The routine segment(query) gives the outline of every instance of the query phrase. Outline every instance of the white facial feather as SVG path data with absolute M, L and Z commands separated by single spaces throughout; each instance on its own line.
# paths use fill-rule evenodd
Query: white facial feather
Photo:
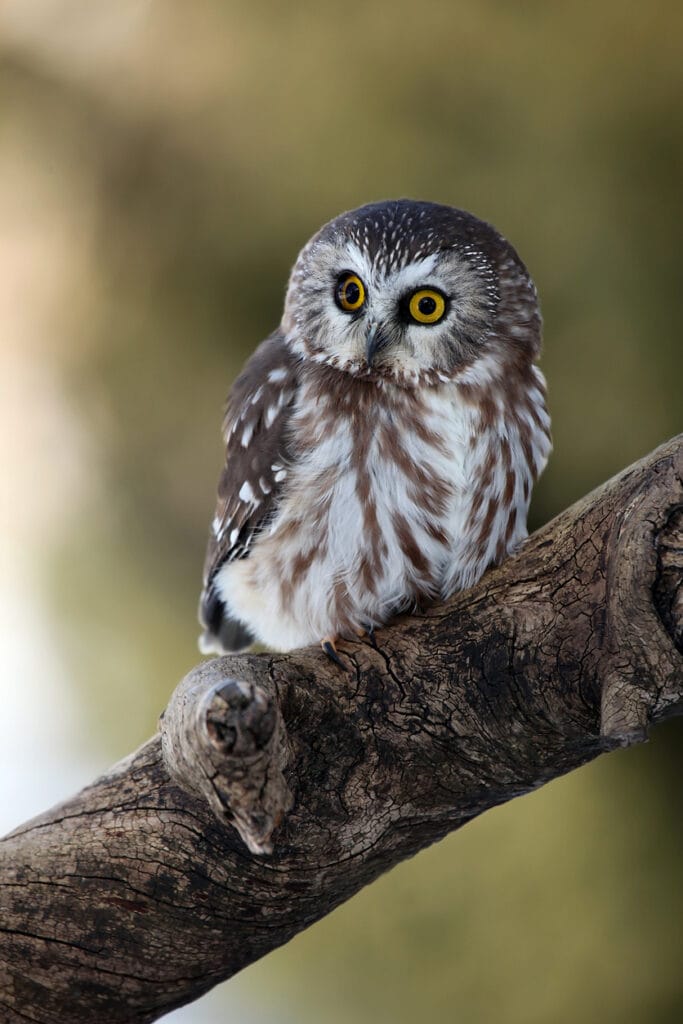
M 354 240 L 333 240 L 317 243 L 311 250 L 315 257 L 305 262 L 304 277 L 293 275 L 286 303 L 292 325 L 287 335 L 289 343 L 300 353 L 352 373 L 367 373 L 366 342 L 369 324 L 377 323 L 392 340 L 380 359 L 384 369 L 402 379 L 414 382 L 427 372 L 445 373 L 451 365 L 459 336 L 471 330 L 471 324 L 483 325 L 490 316 L 495 295 L 490 280 L 490 269 L 483 263 L 478 264 L 453 248 L 421 256 L 404 265 L 397 265 L 389 260 L 375 260 Z M 407 321 L 402 311 L 408 297 L 420 288 L 436 289 L 447 297 L 448 307 L 443 320 L 435 324 L 423 324 Z M 363 283 L 366 293 L 365 304 L 357 316 L 351 316 L 339 308 L 334 299 L 335 283 L 343 272 L 355 273 Z M 480 327 L 483 340 L 486 332 Z

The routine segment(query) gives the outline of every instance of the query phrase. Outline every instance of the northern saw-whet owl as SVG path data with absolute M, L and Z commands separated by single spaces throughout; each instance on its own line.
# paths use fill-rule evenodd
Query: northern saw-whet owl
M 544 376 L 533 363 L 541 348 L 541 322 L 534 283 L 514 249 L 492 226 L 461 210 L 429 202 L 398 200 L 371 204 L 341 215 L 323 227 L 302 250 L 291 272 L 281 325 L 253 354 L 230 392 L 224 424 L 226 454 L 207 554 L 200 614 L 205 631 L 199 644 L 204 652 L 240 650 L 256 641 L 283 652 L 318 641 L 336 659 L 335 639 L 371 632 L 394 615 L 473 585 L 489 566 L 499 563 L 527 536 L 526 519 L 532 486 L 546 464 L 551 446 Z

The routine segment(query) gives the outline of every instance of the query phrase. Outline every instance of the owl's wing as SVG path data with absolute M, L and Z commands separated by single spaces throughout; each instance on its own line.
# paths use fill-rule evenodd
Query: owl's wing
M 286 427 L 297 388 L 297 361 L 285 344 L 283 336 L 278 330 L 259 346 L 232 387 L 228 400 L 223 430 L 226 447 L 225 464 L 219 480 L 216 512 L 211 527 L 204 570 L 203 588 L 198 616 L 205 630 L 199 642 L 203 653 L 240 650 L 252 643 L 253 638 L 245 625 L 229 617 L 215 585 L 216 574 L 226 562 L 247 557 L 254 539 L 272 520 L 286 473 L 285 467 L 288 457 Z

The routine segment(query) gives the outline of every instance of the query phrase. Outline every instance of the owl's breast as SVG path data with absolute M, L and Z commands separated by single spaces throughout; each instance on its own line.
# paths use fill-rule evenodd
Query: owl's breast
M 289 425 L 291 459 L 276 515 L 252 546 L 249 557 L 229 567 L 232 609 L 264 643 L 285 649 L 318 641 L 325 636 L 349 635 L 386 622 L 394 612 L 473 584 L 490 564 L 516 546 L 526 533 L 526 514 L 533 470 L 525 456 L 525 441 L 503 417 L 483 417 L 479 407 L 462 399 L 454 385 L 412 391 L 364 386 L 322 390 L 310 384 L 301 388 Z
M 364 386 L 336 392 L 302 391 L 290 425 L 294 462 L 288 473 L 287 487 L 269 534 L 253 548 L 253 570 L 255 579 L 257 563 L 270 565 L 279 578 L 283 607 L 298 609 L 300 617 L 337 623 L 336 632 L 358 630 L 384 622 L 395 611 L 439 594 L 453 543 L 454 510 L 468 487 L 467 452 L 474 424 L 468 407 L 453 405 L 452 396 L 381 389 Z

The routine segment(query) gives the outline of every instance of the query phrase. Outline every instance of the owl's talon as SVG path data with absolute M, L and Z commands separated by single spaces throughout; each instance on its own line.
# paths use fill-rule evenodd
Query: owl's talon
M 375 627 L 369 624 L 368 628 L 356 630 L 356 634 L 360 640 L 367 638 L 373 649 L 378 650 L 378 647 L 375 634 Z
M 334 639 L 327 639 L 320 642 L 323 651 L 329 659 L 345 671 L 350 671 L 350 667 L 341 657 L 337 651 Z

